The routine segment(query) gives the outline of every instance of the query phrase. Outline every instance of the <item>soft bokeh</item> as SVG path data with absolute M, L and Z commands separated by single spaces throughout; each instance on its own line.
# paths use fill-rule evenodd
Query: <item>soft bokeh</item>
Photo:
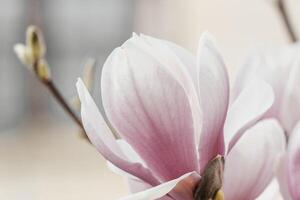
M 217 38 L 218 44 L 227 64 L 230 74 L 233 75 L 238 65 L 242 63 L 245 55 L 254 48 L 266 45 L 286 45 L 289 40 L 273 0 L 135 0 L 90 0 L 82 1 L 67 0 L 63 1 L 57 0 L 0 0 L 0 163 L 0 199 L 15 200 L 21 199 L 28 200 L 104 199 L 108 200 L 117 198 L 127 193 L 126 183 L 119 177 L 106 169 L 104 160 L 89 143 L 80 138 L 77 128 L 38 81 L 19 62 L 13 51 L 13 45 L 18 42 L 24 42 L 26 25 L 33 24 L 40 26 L 44 33 L 48 51 L 46 56 L 51 68 L 53 79 L 66 98 L 71 100 L 75 94 L 75 82 L 82 72 L 84 64 L 87 58 L 92 57 L 96 58 L 98 62 L 96 74 L 94 95 L 100 104 L 99 88 L 101 67 L 105 59 L 111 50 L 130 37 L 132 32 L 143 33 L 173 41 L 195 52 L 201 32 L 208 30 Z M 300 25 L 299 16 L 300 2 L 296 0 L 287 1 L 293 24 L 300 34 Z

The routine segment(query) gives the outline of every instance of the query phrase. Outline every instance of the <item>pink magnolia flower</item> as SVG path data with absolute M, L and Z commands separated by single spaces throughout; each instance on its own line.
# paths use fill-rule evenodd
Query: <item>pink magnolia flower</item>
M 273 117 L 278 119 L 281 123 L 285 131 L 288 141 L 285 155 L 283 155 L 279 167 L 278 178 L 280 182 L 282 195 L 284 196 L 284 199 L 300 199 L 300 193 L 299 189 L 300 181 L 300 126 L 299 122 L 300 118 L 300 92 L 299 88 L 300 80 L 299 78 L 300 74 L 300 45 L 293 45 L 285 48 L 261 52 L 253 55 L 252 55 L 240 69 L 238 73 L 234 89 L 235 96 L 249 83 L 257 79 L 263 79 L 271 85 L 275 94 L 275 102 L 269 111 L 264 117 Z
M 229 105 L 229 82 L 225 66 L 211 36 L 206 33 L 201 37 L 198 50 L 197 59 L 187 51 L 172 43 L 143 35 L 139 36 L 135 35 L 111 53 L 104 65 L 102 72 L 101 88 L 103 105 L 108 120 L 105 120 L 81 80 L 77 82 L 78 93 L 81 101 L 81 111 L 83 124 L 90 139 L 100 153 L 107 159 L 111 169 L 127 178 L 132 194 L 122 200 L 148 200 L 152 199 L 175 200 L 184 200 L 216 198 L 222 198 L 223 191 L 226 199 L 255 199 L 264 189 L 272 179 L 273 173 L 271 169 L 276 161 L 277 156 L 284 148 L 284 134 L 276 120 L 270 119 L 259 121 L 272 105 L 274 98 L 272 88 L 263 81 L 247 86 L 233 103 Z M 209 192 L 211 182 L 216 182 L 216 190 Z M 222 160 L 218 155 L 225 156 L 224 172 Z M 117 134 L 122 139 L 115 139 L 113 132 Z

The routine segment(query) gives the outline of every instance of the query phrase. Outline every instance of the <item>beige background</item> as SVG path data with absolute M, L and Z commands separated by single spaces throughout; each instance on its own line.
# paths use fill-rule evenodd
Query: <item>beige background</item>
M 53 108 L 58 109 L 55 103 L 51 107 L 44 109 L 32 117 L 24 116 L 13 126 L 2 130 L 0 134 L 0 199 L 13 200 L 66 200 L 99 199 L 111 200 L 125 195 L 127 191 L 125 182 L 118 176 L 113 174 L 106 169 L 104 160 L 91 145 L 78 137 L 77 130 L 73 124 L 66 122 L 60 123 L 54 115 L 48 112 Z M 200 34 L 205 30 L 209 30 L 217 39 L 218 43 L 229 69 L 231 76 L 250 48 L 266 45 L 282 45 L 288 43 L 288 38 L 272 0 L 138 0 L 131 2 L 133 6 L 132 31 L 140 32 L 173 41 L 195 52 Z M 300 28 L 300 21 L 295 22 L 300 16 L 300 0 L 288 1 L 291 14 L 294 20 L 294 24 Z M 36 101 L 43 101 L 48 98 L 47 93 L 43 92 Z M 42 87 L 36 86 L 39 92 L 43 91 Z M 70 84 L 74 85 L 75 76 Z M 119 12 L 113 8 L 110 12 Z M 39 84 L 33 81 L 32 85 Z M 113 46 L 118 45 L 113 42 Z M 63 115 L 63 119 L 67 118 Z

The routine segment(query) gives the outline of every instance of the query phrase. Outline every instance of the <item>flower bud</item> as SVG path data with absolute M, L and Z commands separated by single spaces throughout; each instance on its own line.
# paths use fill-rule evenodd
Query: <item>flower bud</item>
M 201 175 L 201 180 L 197 187 L 194 195 L 194 199 L 197 200 L 211 199 L 214 200 L 223 200 L 224 198 L 223 193 L 221 189 L 223 184 L 223 177 L 224 165 L 225 161 L 223 156 L 218 155 L 208 163 L 203 172 Z
M 38 61 L 37 64 L 36 72 L 38 77 L 43 81 L 47 81 L 50 80 L 51 77 L 50 70 L 46 61 L 42 59 Z
M 27 47 L 30 51 L 31 56 L 33 61 L 36 61 L 44 56 L 45 52 L 45 46 L 43 37 L 41 32 L 39 28 L 35 26 L 29 26 L 27 29 L 26 39 L 26 43 Z

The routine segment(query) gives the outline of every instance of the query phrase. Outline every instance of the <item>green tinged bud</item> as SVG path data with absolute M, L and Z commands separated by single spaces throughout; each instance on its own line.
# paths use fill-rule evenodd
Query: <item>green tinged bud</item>
M 43 81 L 49 81 L 51 77 L 51 75 L 50 70 L 46 61 L 42 59 L 38 61 L 37 64 L 36 72 L 40 80 L 41 79 Z
M 37 61 L 39 59 L 43 58 L 46 50 L 44 41 L 43 36 L 39 28 L 35 26 L 32 25 L 27 28 L 26 39 L 26 45 L 29 50 L 33 61 Z

